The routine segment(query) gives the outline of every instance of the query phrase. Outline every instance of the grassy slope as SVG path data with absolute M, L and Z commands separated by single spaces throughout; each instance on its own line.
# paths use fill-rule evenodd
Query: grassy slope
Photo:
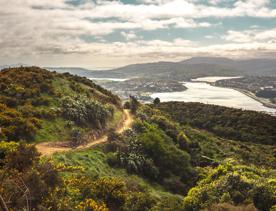
M 40 125 L 36 130 L 36 131 L 28 141 L 36 142 L 61 141 L 70 139 L 70 134 L 73 129 L 78 129 L 86 132 L 94 129 L 93 125 L 80 126 L 58 114 L 62 108 L 61 101 L 62 97 L 69 97 L 78 99 L 81 97 L 87 97 L 104 106 L 108 105 L 114 107 L 114 114 L 113 118 L 108 120 L 107 127 L 112 127 L 116 126 L 116 122 L 122 118 L 122 111 L 116 103 L 115 105 L 116 97 L 109 92 L 83 78 L 66 74 L 60 74 L 54 73 L 35 67 L 28 68 L 14 68 L 5 70 L 0 73 L 0 87 L 3 83 L 2 93 L 0 93 L 0 103 L 1 103 L 22 113 L 24 118 L 30 118 L 35 117 L 39 119 Z M 38 95 L 23 97 L 15 105 L 8 105 L 6 98 L 15 98 L 9 90 L 16 89 L 21 90 L 23 96 L 27 93 L 37 89 L 44 80 L 51 88 L 51 92 L 46 92 L 38 91 Z M 47 99 L 47 104 L 35 105 L 31 103 L 39 98 Z M 40 115 L 42 114 L 53 115 L 50 117 L 45 117 Z M 42 74 L 45 79 L 36 80 L 36 78 L 40 78 Z M 21 74 L 21 78 L 16 77 L 17 74 Z M 1 120 L 2 116 L 0 119 L 0 126 L 3 124 Z M 19 136 L 19 139 L 27 139 L 23 138 Z M 68 128 L 68 124 L 73 126 L 69 127 Z
M 214 135 L 214 134 L 187 126 L 183 127 L 184 132 L 190 139 L 199 143 L 201 150 L 200 152 L 195 152 L 193 159 L 196 160 L 202 160 L 202 156 L 213 160 L 217 162 L 220 162 L 227 158 L 232 158 L 239 161 L 242 164 L 249 165 L 254 164 L 252 165 L 262 166 L 265 168 L 276 168 L 276 159 L 275 155 L 276 151 L 276 146 L 270 145 L 265 145 L 250 143 L 245 143 L 240 141 L 236 141 L 222 138 Z
M 73 174 L 79 175 L 83 174 L 88 176 L 92 178 L 107 177 L 118 177 L 124 180 L 129 181 L 134 181 L 139 184 L 140 187 L 147 190 L 153 195 L 159 198 L 166 196 L 170 196 L 174 195 L 165 191 L 162 186 L 151 182 L 143 178 L 136 175 L 131 175 L 127 173 L 125 169 L 115 168 L 109 166 L 106 160 L 108 155 L 103 151 L 103 147 L 99 146 L 96 148 L 78 151 L 74 151 L 63 153 L 57 153 L 53 155 L 53 159 L 55 163 L 59 164 L 63 164 L 66 166 L 78 167 L 80 166 L 84 168 L 84 171 L 80 172 L 69 172 L 63 173 L 64 178 Z
M 219 136 L 230 139 L 247 142 L 262 144 L 268 144 L 272 145 L 275 144 L 276 136 L 276 132 L 275 128 L 276 124 L 276 118 L 272 116 L 260 112 L 252 111 L 243 111 L 245 110 L 231 108 L 213 105 L 210 105 L 199 103 L 171 102 L 167 102 L 152 106 L 158 109 L 167 114 L 175 121 L 183 125 L 190 125 L 194 127 L 207 130 Z
M 183 126 L 182 129 L 190 140 L 198 143 L 200 147 L 200 151 L 191 152 L 192 162 L 197 162 L 198 160 L 211 159 L 215 162 L 224 164 L 226 158 L 227 159 L 232 158 L 241 164 L 245 164 L 249 168 L 256 166 L 261 167 L 264 169 L 271 169 L 275 168 L 276 159 L 273 155 L 276 151 L 275 146 L 264 145 L 260 145 L 252 143 L 247 143 L 225 139 L 215 136 L 214 134 L 187 126 Z M 105 153 L 103 145 L 95 148 L 81 151 L 75 151 L 64 153 L 54 154 L 53 158 L 54 162 L 68 166 L 76 167 L 80 166 L 85 169 L 81 172 L 72 173 L 64 172 L 63 176 L 67 177 L 73 174 L 79 175 L 84 174 L 92 178 L 105 177 L 118 177 L 123 179 L 126 181 L 133 181 L 145 189 L 149 190 L 150 193 L 160 199 L 165 196 L 172 196 L 183 199 L 184 197 L 179 195 L 175 195 L 167 191 L 161 186 L 141 177 L 141 176 L 127 174 L 126 169 L 114 168 L 108 165 L 107 160 L 108 154 Z M 211 171 L 211 166 L 209 166 L 197 169 L 201 172 Z M 201 187 L 196 184 L 195 188 Z
M 66 125 L 68 121 L 62 118 L 57 118 L 53 120 L 49 120 L 45 119 L 42 122 L 42 127 L 37 133 L 35 138 L 36 142 L 53 141 L 62 141 L 70 139 L 70 132 L 71 132 L 70 128 L 66 127 Z M 80 95 L 82 93 L 78 93 L 70 88 L 70 81 L 60 78 L 56 78 L 53 82 L 54 89 L 58 92 L 65 96 L 76 97 Z M 113 119 L 111 119 L 108 123 L 107 127 L 111 128 L 115 126 L 116 126 L 116 122 L 120 120 L 122 117 L 122 111 L 116 108 Z M 59 108 L 58 100 L 52 97 L 51 101 L 50 108 L 55 109 Z M 91 90 L 91 88 L 83 84 L 79 85 L 85 90 Z M 91 129 L 87 128 L 83 128 L 76 125 L 73 127 L 79 129 L 83 129 L 87 132 Z M 97 92 L 97 96 L 99 96 L 104 95 L 98 91 Z M 96 98 L 92 96 L 96 101 L 99 97 Z
M 235 141 L 219 137 L 209 132 L 187 126 L 181 126 L 181 130 L 185 133 L 190 140 L 199 144 L 200 148 L 193 152 L 191 152 L 192 163 L 199 163 L 205 159 L 213 160 L 216 163 L 220 163 L 224 166 L 226 160 L 232 159 L 238 162 L 243 168 L 248 167 L 248 172 L 254 171 L 255 167 L 265 170 L 275 169 L 276 157 L 275 158 L 276 146 L 256 144 L 248 142 Z M 54 162 L 75 167 L 81 166 L 85 169 L 81 172 L 72 173 L 64 172 L 63 176 L 67 177 L 73 174 L 79 175 L 84 174 L 92 178 L 105 177 L 118 177 L 123 179 L 126 181 L 133 181 L 149 191 L 153 195 L 161 199 L 163 196 L 174 196 L 183 199 L 185 196 L 175 195 L 167 191 L 161 186 L 145 179 L 140 176 L 128 174 L 124 169 L 110 167 L 107 162 L 108 153 L 106 154 L 103 146 L 98 146 L 97 148 L 93 149 L 56 154 L 53 156 Z M 202 183 L 209 172 L 217 171 L 216 167 L 211 166 L 209 161 L 208 166 L 197 167 L 201 177 L 200 180 L 193 190 L 198 191 L 201 195 L 201 189 Z M 205 185 L 210 194 L 216 194 L 212 191 L 220 188 L 210 186 L 215 183 L 211 181 Z M 191 192 L 185 199 L 193 201 L 197 198 Z M 229 170 L 229 174 L 239 168 L 238 164 L 233 164 L 233 169 Z M 214 197 L 214 200 L 208 199 L 208 203 L 218 203 L 217 198 Z M 255 185 L 256 181 L 250 181 Z M 226 176 L 221 179 L 225 179 L 229 176 Z M 251 174 L 255 177 L 257 175 Z

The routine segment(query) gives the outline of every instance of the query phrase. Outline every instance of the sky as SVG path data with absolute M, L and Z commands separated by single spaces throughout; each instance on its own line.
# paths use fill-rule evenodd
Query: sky
M 83 67 L 93 69 L 102 69 L 123 66 L 128 64 L 164 61 L 179 61 L 198 56 L 219 56 L 240 59 L 260 57 L 265 58 L 276 58 L 276 0 L 113 0 L 0 0 L 0 65 L 5 65 L 21 63 L 30 65 L 45 66 Z

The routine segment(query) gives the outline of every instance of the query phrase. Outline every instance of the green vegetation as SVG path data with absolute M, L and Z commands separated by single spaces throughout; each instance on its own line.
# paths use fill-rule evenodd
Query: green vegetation
M 0 125 L 1 129 L 0 136 L 0 140 L 9 141 L 17 141 L 24 140 L 29 142 L 54 141 L 69 140 L 73 131 L 78 130 L 84 133 L 92 129 L 103 130 L 113 118 L 114 113 L 118 113 L 121 109 L 119 98 L 87 79 L 65 73 L 66 74 L 59 74 L 35 67 L 22 67 L 6 69 L 0 72 Z
M 270 210 L 271 207 L 276 204 L 276 172 L 273 170 L 267 170 L 256 167 L 239 165 L 229 161 L 230 162 L 224 163 L 213 169 L 205 169 L 204 178 L 199 182 L 197 186 L 191 189 L 184 200 L 185 210 L 198 210 L 209 207 L 210 205 L 220 203 L 228 203 L 236 205 L 253 203 L 260 210 Z
M 183 125 L 189 125 L 196 128 L 205 129 L 209 131 L 214 133 L 219 136 L 235 140 L 244 141 L 262 144 L 268 144 L 275 145 L 276 135 L 276 118 L 272 116 L 258 112 L 252 111 L 244 111 L 239 109 L 235 109 L 224 107 L 212 105 L 207 105 L 198 103 L 171 102 L 167 103 L 163 103 L 153 106 L 170 115 L 171 118 Z
M 265 168 L 276 168 L 276 156 L 275 158 L 276 146 L 274 145 L 263 145 L 247 142 L 238 141 L 230 140 L 215 136 L 211 133 L 193 128 L 189 126 L 184 126 L 183 131 L 186 136 L 189 140 L 195 140 L 199 147 L 190 149 L 189 152 L 191 156 L 191 161 L 193 165 L 205 167 L 206 166 L 215 165 L 227 158 L 231 158 L 235 160 L 238 160 L 240 164 L 249 165 L 253 164 Z
M 40 162 L 39 155 L 36 151 L 34 146 L 14 143 L 4 143 L 0 142 L 0 155 L 1 153 L 0 162 L 0 206 L 1 210 L 44 210 L 50 206 L 50 201 L 47 200 L 55 190 L 61 182 L 61 178 L 59 177 L 57 169 L 49 162 Z
M 272 211 L 276 209 L 276 173 L 275 118 L 264 114 L 193 103 L 160 103 L 158 99 L 151 105 L 142 105 L 134 96 L 124 105 L 136 118 L 130 129 L 118 134 L 114 128 L 122 122 L 122 112 L 119 99 L 87 79 L 65 74 L 50 73 L 37 67 L 8 69 L 0 73 L 0 85 L 3 92 L 0 96 L 0 124 L 1 128 L 0 155 L 0 210 L 76 211 L 80 210 L 89 211 L 168 211 L 229 210 Z M 34 146 L 25 142 L 53 141 L 70 139 L 74 145 L 78 145 L 85 132 L 92 129 L 96 132 L 103 131 L 108 133 L 107 142 L 92 148 L 83 150 L 79 149 L 55 154 L 50 157 L 41 157 Z M 17 70 L 28 81 L 16 79 Z M 16 92 L 18 99 L 12 98 Z

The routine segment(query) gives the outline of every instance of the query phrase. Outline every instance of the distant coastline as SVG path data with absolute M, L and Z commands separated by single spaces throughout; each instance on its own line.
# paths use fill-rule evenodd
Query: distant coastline
M 276 109 L 276 104 L 274 104 L 265 99 L 258 97 L 253 93 L 249 91 L 241 89 L 235 88 L 231 88 L 242 93 L 261 103 L 265 106 L 269 108 L 271 108 Z
M 276 104 L 274 104 L 270 102 L 266 99 L 258 97 L 253 93 L 247 90 L 243 89 L 236 88 L 232 87 L 219 86 L 214 83 L 216 82 L 205 82 L 208 83 L 213 86 L 225 88 L 230 88 L 239 92 L 261 103 L 262 103 L 263 106 L 270 108 L 276 109 Z

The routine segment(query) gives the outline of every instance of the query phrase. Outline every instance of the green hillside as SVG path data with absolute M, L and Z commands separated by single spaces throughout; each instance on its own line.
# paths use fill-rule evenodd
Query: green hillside
M 174 120 L 178 122 L 183 125 L 189 125 L 198 128 L 207 130 L 219 136 L 235 140 L 257 143 L 262 144 L 267 144 L 276 145 L 276 117 L 266 114 L 260 112 L 252 111 L 243 111 L 245 110 L 231 108 L 213 105 L 208 105 L 200 103 L 169 102 L 167 103 L 161 103 L 153 106 L 157 108 L 166 113 Z
M 9 141 L 15 141 L 24 140 L 30 142 L 55 141 L 61 141 L 70 139 L 73 134 L 84 134 L 89 131 L 94 130 L 96 132 L 105 129 L 114 117 L 116 113 L 121 113 L 120 102 L 119 98 L 113 95 L 108 91 L 95 84 L 88 79 L 68 74 L 60 74 L 35 67 L 22 67 L 18 68 L 3 69 L 0 73 L 0 125 L 1 127 L 0 140 Z
M 260 210 L 269 210 L 276 202 L 275 164 L 276 160 L 275 156 L 276 148 L 270 145 L 263 145 L 247 142 L 229 140 L 186 125 L 182 126 L 169 118 L 166 114 L 141 104 L 136 112 L 136 121 L 131 130 L 120 135 L 110 134 L 109 142 L 95 149 L 54 155 L 54 161 L 68 167 L 82 167 L 82 172 L 63 172 L 64 178 L 71 178 L 80 175 L 86 178 L 119 178 L 127 186 L 126 190 L 129 197 L 124 198 L 124 203 L 115 210 L 181 210 L 187 211 L 204 209 L 209 210 L 233 210 L 237 209 Z M 136 198 L 137 190 L 140 196 Z M 108 205 L 109 210 L 114 210 Z
M 275 130 L 274 124 L 275 118 L 264 114 L 201 104 L 165 103 L 150 105 L 141 104 L 133 97 L 123 106 L 131 111 L 134 123 L 120 134 L 114 130 L 122 118 L 122 109 L 118 98 L 87 79 L 67 74 L 59 74 L 34 67 L 7 69 L 0 73 L 1 101 L 0 119 L 1 129 L 0 154 L 0 210 L 72 211 L 190 211 L 209 210 L 213 211 L 228 210 L 272 211 L 276 209 L 276 147 L 273 141 Z M 74 140 L 90 131 L 107 135 L 106 141 L 91 148 L 72 149 L 66 152 L 57 152 L 50 156 L 42 156 L 38 153 L 34 144 L 38 142 L 72 139 Z M 232 131 L 232 133 L 224 133 L 220 131 Z

